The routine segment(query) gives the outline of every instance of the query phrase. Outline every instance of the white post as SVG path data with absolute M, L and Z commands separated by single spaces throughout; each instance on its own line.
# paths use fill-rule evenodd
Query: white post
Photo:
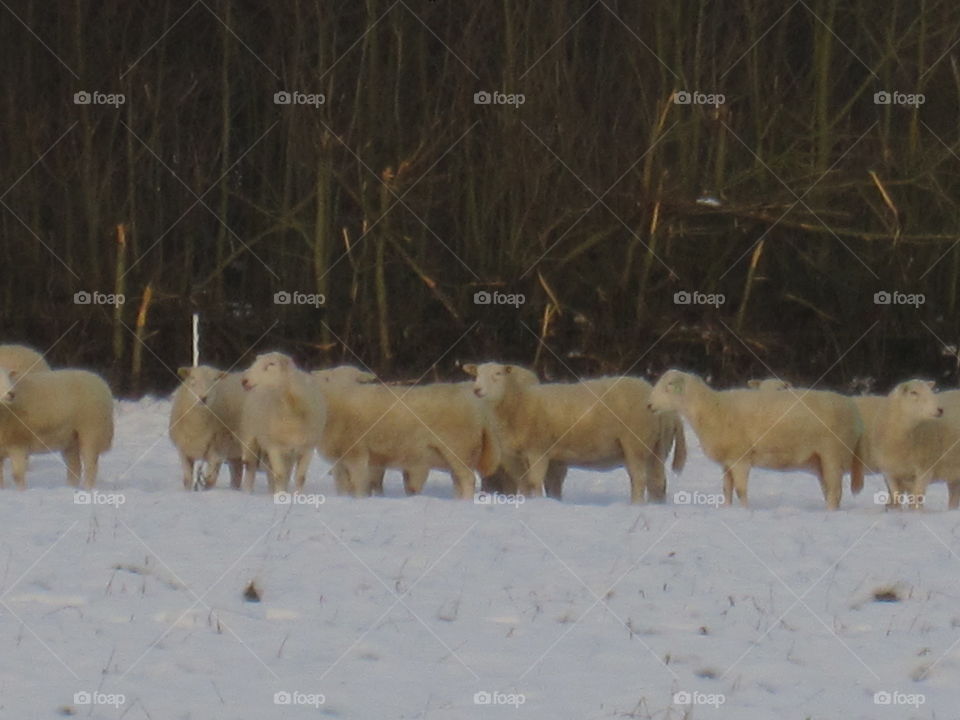
M 196 367 L 199 363 L 199 313 L 194 313 L 192 317 L 193 351 L 193 366 Z
M 192 360 L 193 367 L 197 367 L 199 363 L 199 313 L 193 313 L 192 318 Z M 194 468 L 193 483 L 192 489 L 195 491 L 200 490 L 203 486 L 203 479 L 205 462 L 197 462 Z

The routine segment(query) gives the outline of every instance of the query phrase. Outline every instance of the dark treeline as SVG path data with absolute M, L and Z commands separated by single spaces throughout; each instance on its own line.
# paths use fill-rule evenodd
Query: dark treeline
M 452 376 L 458 360 L 504 358 L 535 365 L 550 377 L 624 370 L 653 375 L 670 365 L 695 369 L 725 383 L 774 371 L 793 380 L 844 388 L 873 377 L 881 388 L 905 374 L 923 374 L 956 384 L 960 216 L 960 5 L 949 0 L 882 4 L 873 0 L 601 2 L 322 0 L 9 1 L 0 11 L 0 54 L 4 68 L 0 130 L 0 332 L 4 341 L 24 341 L 50 352 L 51 363 L 96 366 L 124 393 L 168 389 L 176 380 L 167 370 L 190 361 L 190 313 L 203 316 L 203 360 L 226 367 L 265 349 L 283 348 L 308 365 L 363 361 L 388 377 Z M 481 291 L 525 296 L 520 306 L 474 303 Z M 299 300 L 324 299 L 320 306 L 275 303 L 284 291 Z M 717 305 L 676 303 L 684 290 Z M 77 292 L 98 293 L 91 305 L 75 302 Z M 490 105 L 475 102 L 481 92 L 500 93 Z M 277 103 L 277 92 L 295 93 L 292 104 Z M 124 294 L 123 306 L 110 306 L 110 294 Z M 874 302 L 886 290 L 894 303 Z

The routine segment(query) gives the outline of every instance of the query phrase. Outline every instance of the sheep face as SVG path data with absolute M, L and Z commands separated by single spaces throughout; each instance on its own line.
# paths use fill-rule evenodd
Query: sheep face
M 465 370 L 475 375 L 474 394 L 478 397 L 488 399 L 495 403 L 504 397 L 513 372 L 512 366 L 495 363 L 485 363 L 478 366 L 465 366 Z
M 674 370 L 668 370 L 658 381 L 651 392 L 647 408 L 654 412 L 677 410 L 681 407 L 684 395 L 687 388 L 688 377 L 684 373 Z
M 933 381 L 911 380 L 897 385 L 890 394 L 891 400 L 905 417 L 918 419 L 939 417 L 943 416 L 943 410 L 939 406 L 938 399 L 933 390 L 934 385 Z
M 266 353 L 257 357 L 252 365 L 242 374 L 242 385 L 245 390 L 250 390 L 258 386 L 281 386 L 290 375 L 295 367 L 291 358 L 281 353 Z
M 0 403 L 6 404 L 13 401 L 15 396 L 14 388 L 15 382 L 15 373 L 4 368 L 0 368 Z
M 208 366 L 199 366 L 197 367 L 183 367 L 178 369 L 178 376 L 182 379 L 182 384 L 193 399 L 195 403 L 206 404 L 216 385 L 227 373 Z

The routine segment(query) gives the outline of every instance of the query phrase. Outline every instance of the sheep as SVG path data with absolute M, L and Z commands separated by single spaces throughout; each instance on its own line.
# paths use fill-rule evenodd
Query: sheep
M 239 428 L 245 396 L 240 373 L 230 373 L 207 366 L 181 367 L 177 373 L 183 382 L 174 394 L 169 423 L 169 435 L 180 456 L 184 489 L 192 489 L 195 463 L 205 461 L 209 467 L 203 481 L 206 488 L 213 487 L 216 483 L 222 463 L 226 460 L 229 466 L 232 487 L 239 490 L 242 477 L 242 449 L 239 439 Z
M 0 345 L 0 368 L 5 368 L 21 376 L 31 372 L 43 372 L 51 369 L 45 359 L 37 351 L 25 346 L 12 344 Z M 0 446 L 0 487 L 4 485 L 3 470 L 3 463 L 7 456 L 4 450 Z
M 344 389 L 353 384 L 375 382 L 378 377 L 374 374 L 360 369 L 351 365 L 344 365 L 320 370 L 314 370 L 312 374 L 322 393 L 327 382 L 333 384 L 339 389 Z M 338 494 L 343 495 L 353 494 L 353 488 L 350 482 L 349 475 L 342 462 L 334 461 L 331 472 L 334 477 L 335 486 Z M 370 494 L 380 496 L 384 495 L 383 486 L 385 468 L 376 466 L 370 466 L 369 471 Z
M 880 470 L 884 473 L 890 492 L 888 507 L 900 505 L 906 498 L 907 492 L 912 490 L 912 505 L 917 508 L 924 503 L 927 488 L 930 482 L 941 480 L 948 484 L 948 507 L 953 510 L 960 506 L 960 422 L 943 407 L 941 395 L 948 395 L 946 406 L 956 412 L 955 398 L 947 394 L 933 394 L 933 381 L 911 380 L 899 384 L 891 391 L 877 421 L 875 456 Z
M 50 367 L 40 353 L 26 346 L 10 344 L 0 345 L 0 367 L 14 372 L 21 376 L 31 372 L 37 372 L 50 371 Z
M 828 509 L 839 509 L 842 492 L 842 474 L 849 468 L 852 487 L 863 486 L 863 469 L 859 454 L 859 445 L 863 430 L 857 409 L 850 399 L 832 392 L 808 390 L 766 392 L 746 389 L 715 391 L 696 375 L 668 369 L 659 379 L 650 396 L 650 407 L 657 411 L 676 410 L 692 425 L 700 440 L 706 455 L 723 467 L 725 503 L 731 505 L 734 488 L 742 506 L 747 507 L 747 484 L 750 468 L 757 467 L 779 470 L 808 470 L 818 476 Z
M 464 365 L 462 369 L 475 377 L 474 392 L 489 404 L 498 424 L 505 468 L 508 475 L 520 478 L 519 490 L 525 494 L 542 495 L 551 462 L 594 469 L 626 467 L 631 483 L 631 502 L 665 500 L 666 486 L 662 461 L 675 441 L 674 466 L 681 469 L 685 458 L 685 442 L 679 417 L 672 415 L 656 418 L 647 407 L 650 385 L 637 377 L 609 377 L 570 383 L 540 384 L 535 374 L 519 366 L 484 362 L 480 365 Z
M 90 491 L 95 486 L 100 455 L 111 448 L 113 437 L 113 398 L 109 387 L 99 376 L 83 370 L 67 369 L 42 372 L 30 372 L 21 376 L 6 369 L 0 369 L 0 446 L 10 458 L 15 483 L 22 490 L 26 485 L 25 477 L 29 454 L 60 451 L 67 467 L 67 482 L 78 487 L 82 481 L 85 488 Z
M 851 397 L 863 421 L 863 432 L 858 456 L 862 464 L 864 473 L 872 473 L 877 472 L 870 456 L 873 439 L 874 424 L 873 420 L 877 407 L 873 400 L 884 400 L 873 396 Z M 776 378 L 769 378 L 761 380 L 755 379 L 748 380 L 748 388 L 757 390 L 778 392 L 795 389 L 791 382 Z M 862 491 L 863 487 L 862 474 L 855 475 L 851 474 L 851 491 L 855 495 Z
M 494 430 L 481 404 L 473 395 L 469 383 L 439 383 L 401 388 L 367 384 L 373 376 L 354 369 L 334 368 L 313 372 L 314 378 L 328 404 L 329 412 L 328 426 L 319 449 L 323 456 L 334 462 L 334 475 L 339 493 L 351 492 L 357 496 L 369 495 L 387 466 L 403 469 L 405 490 L 408 495 L 420 493 L 431 468 L 449 470 L 454 481 L 455 493 L 460 498 L 472 498 L 475 488 L 474 469 L 485 475 L 492 474 L 499 463 L 499 448 Z M 349 380 L 351 372 L 360 380 L 359 384 Z
M 750 379 L 747 384 L 749 389 L 753 389 L 769 391 L 779 391 L 791 389 L 793 387 L 791 383 L 777 378 L 762 379 L 764 380 L 754 379 Z
M 248 492 L 253 490 L 255 475 L 261 453 L 267 459 L 270 492 L 287 492 L 291 472 L 295 473 L 297 493 L 302 492 L 314 450 L 320 443 L 326 419 L 326 409 L 322 398 L 309 374 L 297 368 L 290 356 L 274 352 L 257 356 L 252 365 L 242 374 L 241 384 L 246 393 L 242 406 L 239 433 L 244 468 L 243 487 Z

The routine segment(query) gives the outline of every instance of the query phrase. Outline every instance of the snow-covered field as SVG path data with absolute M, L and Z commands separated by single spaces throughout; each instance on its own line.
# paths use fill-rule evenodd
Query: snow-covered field
M 703 504 L 629 506 L 626 473 L 570 472 L 563 504 L 547 499 L 495 506 L 453 501 L 449 478 L 435 473 L 424 496 L 404 499 L 398 475 L 387 475 L 387 498 L 358 501 L 334 497 L 326 465 L 315 462 L 307 490 L 327 495 L 323 504 L 275 505 L 262 480 L 253 496 L 229 490 L 224 471 L 219 488 L 202 494 L 182 491 L 175 454 L 166 437 L 167 401 L 121 402 L 114 450 L 105 457 L 95 504 L 77 504 L 57 456 L 34 456 L 26 492 L 3 490 L 0 511 L 0 717 L 21 719 L 63 716 L 169 719 L 372 718 L 758 718 L 958 718 L 960 708 L 960 512 L 947 513 L 945 487 L 935 486 L 926 512 L 885 512 L 872 498 L 883 483 L 874 475 L 857 499 L 845 494 L 842 512 L 827 513 L 813 476 L 754 472 L 750 511 Z M 720 491 L 720 477 L 688 431 L 692 455 L 683 476 L 670 478 L 669 494 L 685 489 L 699 502 Z M 261 595 L 258 603 L 244 596 L 251 582 Z

